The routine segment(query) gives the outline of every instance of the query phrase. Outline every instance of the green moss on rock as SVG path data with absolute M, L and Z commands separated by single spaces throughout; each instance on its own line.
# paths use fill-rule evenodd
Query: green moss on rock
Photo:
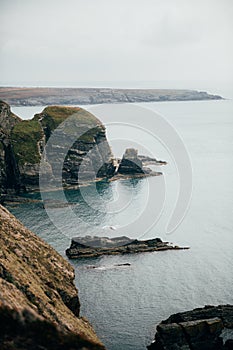
M 34 118 L 35 119 L 40 119 L 42 115 L 43 117 L 41 121 L 42 125 L 42 126 L 46 127 L 49 126 L 51 130 L 53 130 L 59 126 L 63 121 L 72 116 L 75 116 L 76 121 L 80 123 L 81 124 L 101 124 L 101 122 L 94 116 L 90 113 L 81 108 L 77 107 L 55 106 L 49 106 L 44 109 L 41 114 L 36 114 Z
M 40 156 L 39 152 L 38 143 L 43 137 L 43 133 L 40 125 L 37 120 L 26 120 L 16 124 L 11 133 L 11 138 L 14 152 L 19 165 L 23 165 L 26 163 L 35 164 L 40 161 Z
M 104 130 L 104 127 L 100 121 L 93 115 L 87 111 L 81 108 L 77 107 L 55 106 L 49 106 L 44 109 L 41 114 L 36 114 L 33 120 L 40 121 L 41 125 L 47 132 L 47 139 L 56 128 L 66 120 L 69 119 L 66 124 L 61 126 L 61 129 L 67 136 L 76 134 L 77 131 L 81 132 L 81 136 L 78 140 L 85 142 L 92 142 L 95 135 L 99 132 Z M 86 133 L 81 130 L 87 127 L 91 128 Z

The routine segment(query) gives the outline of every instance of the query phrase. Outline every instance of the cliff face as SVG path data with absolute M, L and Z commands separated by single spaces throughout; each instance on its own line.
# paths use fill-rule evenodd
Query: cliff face
M 43 170 L 50 182 L 62 177 L 63 184 L 74 185 L 78 184 L 80 167 L 82 163 L 82 180 L 85 181 L 98 177 L 112 176 L 115 171 L 112 152 L 107 141 L 104 127 L 98 119 L 88 112 L 80 108 L 74 107 L 61 107 L 53 106 L 45 108 L 42 113 L 38 114 L 31 120 L 22 120 L 11 113 L 10 108 L 6 103 L 1 102 L 0 119 L 0 189 L 2 194 L 10 191 L 17 192 L 38 188 L 39 184 L 39 179 L 40 161 L 43 160 Z M 44 153 L 45 146 L 51 135 L 53 135 L 53 141 L 48 147 Z M 74 136 L 78 133 L 78 137 Z
M 48 349 L 104 349 L 88 322 L 79 317 L 80 302 L 73 282 L 74 278 L 74 271 L 70 264 L 59 255 L 56 251 L 27 229 L 0 204 L 0 322 L 1 326 L 0 339 L 0 346 L 1 350 L 20 349 Z

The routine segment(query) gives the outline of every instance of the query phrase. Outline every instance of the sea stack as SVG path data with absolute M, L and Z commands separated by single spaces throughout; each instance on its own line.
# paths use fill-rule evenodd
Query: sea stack
M 136 149 L 132 148 L 128 148 L 125 152 L 119 165 L 118 172 L 120 174 L 144 174 L 143 165 L 142 161 L 138 157 L 138 152 Z

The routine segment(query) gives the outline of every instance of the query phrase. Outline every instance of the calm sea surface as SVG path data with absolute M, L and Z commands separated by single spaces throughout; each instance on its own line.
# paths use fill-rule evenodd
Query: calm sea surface
M 156 325 L 173 313 L 211 304 L 233 303 L 233 266 L 232 262 L 233 242 L 233 121 L 233 102 L 230 100 L 218 101 L 145 103 L 140 105 L 163 115 L 181 136 L 190 156 L 193 169 L 193 190 L 190 208 L 182 223 L 171 235 L 166 235 L 164 229 L 173 206 L 178 184 L 174 166 L 169 155 L 162 145 L 158 142 L 157 147 L 157 157 L 169 161 L 168 165 L 162 169 L 164 176 L 138 180 L 127 180 L 109 183 L 102 182 L 79 191 L 66 191 L 66 199 L 73 204 L 74 220 L 66 215 L 65 207 L 60 206 L 53 210 L 53 215 L 59 222 L 59 229 L 51 222 L 41 203 L 33 203 L 16 206 L 10 205 L 9 209 L 27 226 L 48 242 L 64 256 L 64 251 L 69 245 L 71 236 L 99 233 L 103 229 L 108 236 L 111 230 L 104 226 L 116 226 L 116 231 L 110 233 L 117 235 L 118 227 L 123 225 L 125 235 L 141 238 L 144 233 L 145 224 L 150 221 L 152 214 L 157 224 L 146 233 L 145 238 L 158 237 L 185 246 L 190 246 L 191 250 L 158 252 L 128 256 L 116 256 L 80 261 L 71 261 L 76 271 L 76 284 L 78 288 L 82 306 L 81 311 L 92 323 L 98 335 L 109 350 L 144 350 L 153 338 Z M 123 129 L 116 130 L 106 114 L 101 120 L 107 125 L 107 131 L 114 153 L 119 157 L 125 148 L 133 143 L 130 136 L 135 136 L 141 152 L 141 146 L 151 141 L 143 134 L 140 139 L 134 129 L 125 133 Z M 42 107 L 17 107 L 12 110 L 25 119 L 42 110 Z M 160 217 L 164 178 L 167 182 L 167 191 L 164 211 Z M 113 211 L 107 209 L 114 200 L 121 204 L 121 209 Z M 146 204 L 148 194 L 153 196 L 154 214 Z M 117 267 L 113 265 L 128 262 L 132 265 L 125 267 Z M 59 194 L 54 193 L 52 199 L 59 198 Z M 39 198 L 39 194 L 32 194 L 31 198 Z M 96 265 L 96 269 L 87 268 L 91 265 Z

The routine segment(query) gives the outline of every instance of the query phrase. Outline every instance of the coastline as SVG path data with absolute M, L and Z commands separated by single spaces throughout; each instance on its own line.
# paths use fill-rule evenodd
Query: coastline
M 210 94 L 205 91 L 201 91 L 185 89 L 136 89 L 92 88 L 69 88 L 53 87 L 49 88 L 43 87 L 32 88 L 22 87 L 0 87 L 0 98 L 12 106 L 27 106 L 50 105 L 56 104 L 63 105 L 87 105 L 117 103 L 131 103 L 152 102 L 175 101 L 189 101 L 212 100 L 223 100 L 222 96 Z

